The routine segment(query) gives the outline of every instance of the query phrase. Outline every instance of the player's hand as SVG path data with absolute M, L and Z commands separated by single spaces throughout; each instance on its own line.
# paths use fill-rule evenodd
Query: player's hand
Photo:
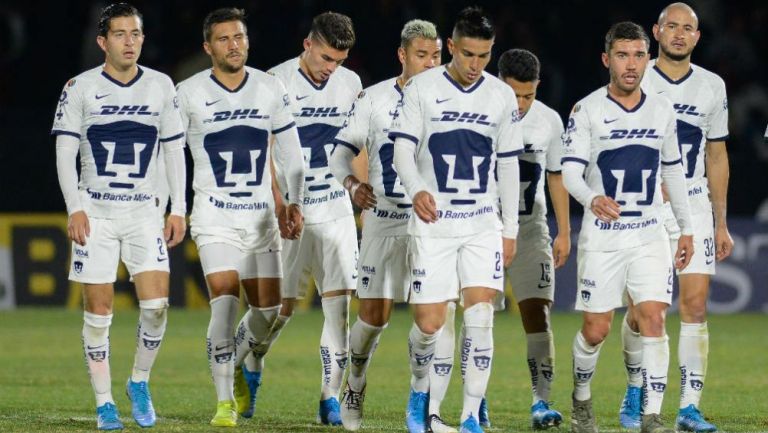
M 426 191 L 420 191 L 413 197 L 413 208 L 417 216 L 426 223 L 435 223 L 438 219 L 436 203 L 432 195 Z
M 167 218 L 164 230 L 164 235 L 168 248 L 174 247 L 182 242 L 186 233 L 186 222 L 185 217 L 171 214 Z
M 734 242 L 728 230 L 727 226 L 723 224 L 723 225 L 716 227 L 715 234 L 716 261 L 720 262 L 731 255 L 734 244 Z
M 557 237 L 554 240 L 552 248 L 555 269 L 562 268 L 560 267 L 564 266 L 570 255 L 571 244 L 570 233 L 558 233 Z
M 590 208 L 594 215 L 600 220 L 604 222 L 609 222 L 617 220 L 620 215 L 620 206 L 615 200 L 607 196 L 602 195 L 594 198 L 592 201 Z
M 678 241 L 678 245 L 677 250 L 675 254 L 674 261 L 675 269 L 682 270 L 686 268 L 691 260 L 694 253 L 693 235 L 681 235 Z
M 291 204 L 286 207 L 285 216 L 286 214 L 286 226 L 287 234 L 286 239 L 294 240 L 299 238 L 303 229 L 304 221 L 301 209 L 297 204 Z
M 516 254 L 516 239 L 506 238 L 502 238 L 503 244 L 503 252 L 504 268 L 508 267 L 512 262 Z
M 278 222 L 278 226 L 281 238 L 286 239 L 290 239 L 291 231 L 288 226 L 287 210 L 285 205 L 280 204 L 276 204 L 275 212 Z
M 350 187 L 349 192 L 353 203 L 362 209 L 368 209 L 374 207 L 377 203 L 376 197 L 371 186 L 367 183 L 358 182 Z
M 67 230 L 68 238 L 81 246 L 86 246 L 86 238 L 90 236 L 90 230 L 89 219 L 84 211 L 78 211 L 69 216 Z

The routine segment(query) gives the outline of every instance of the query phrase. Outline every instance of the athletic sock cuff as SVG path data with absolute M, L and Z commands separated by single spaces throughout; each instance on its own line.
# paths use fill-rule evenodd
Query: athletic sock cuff
M 146 310 L 154 310 L 167 308 L 169 306 L 168 297 L 162 297 L 158 298 L 144 300 L 139 300 L 139 308 Z
M 681 322 L 680 333 L 681 336 L 708 336 L 708 329 L 707 322 L 699 323 L 689 323 Z
M 660 337 L 653 337 L 641 336 L 640 338 L 644 345 L 649 344 L 662 344 L 667 343 L 669 339 L 667 334 L 664 335 Z
M 210 300 L 209 304 L 212 305 L 215 303 L 217 303 L 225 300 L 234 301 L 239 303 L 239 299 L 237 296 L 231 295 L 221 295 Z
M 111 326 L 113 316 L 112 314 L 106 315 L 100 315 L 84 311 L 83 319 L 86 325 L 95 328 L 107 328 Z
M 550 341 L 553 337 L 552 331 L 545 331 L 547 332 L 532 333 L 526 334 L 527 341 L 532 343 L 539 342 L 546 342 Z
M 493 305 L 487 302 L 480 302 L 464 310 L 464 327 L 493 328 L 493 322 L 494 310 Z

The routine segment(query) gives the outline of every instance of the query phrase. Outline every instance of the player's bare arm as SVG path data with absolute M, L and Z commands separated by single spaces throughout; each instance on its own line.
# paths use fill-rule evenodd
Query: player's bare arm
M 717 261 L 721 261 L 730 256 L 732 251 L 734 242 L 728 230 L 726 217 L 727 213 L 727 192 L 729 176 L 729 161 L 726 148 L 726 143 L 723 141 L 707 142 L 706 149 L 706 170 L 714 216 L 715 224 L 715 237 L 716 257 Z
M 343 184 L 344 187 L 349 193 L 353 203 L 362 209 L 369 209 L 377 205 L 376 196 L 371 185 L 360 181 L 355 175 L 349 175 L 344 179 Z
M 503 250 L 504 268 L 508 267 L 512 262 L 516 254 L 516 239 L 510 238 L 502 238 L 503 244 Z
M 182 242 L 186 233 L 186 221 L 184 216 L 170 214 L 167 219 L 164 230 L 164 234 L 166 242 L 169 248 L 174 247 Z
M 547 182 L 554 212 L 556 217 L 558 233 L 553 242 L 552 250 L 554 261 L 554 265 L 556 269 L 564 266 L 569 257 L 571 248 L 570 229 L 569 202 L 569 195 L 563 184 L 562 173 L 547 173 Z

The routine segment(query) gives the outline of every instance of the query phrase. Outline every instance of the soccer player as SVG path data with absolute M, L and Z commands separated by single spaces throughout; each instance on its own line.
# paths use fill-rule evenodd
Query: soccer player
M 622 306 L 625 292 L 634 300 L 642 345 L 640 365 L 643 379 L 642 433 L 666 433 L 675 431 L 664 427 L 659 414 L 667 381 L 669 350 L 664 320 L 672 292 L 672 258 L 664 227 L 661 182 L 665 183 L 675 218 L 682 229 L 673 263 L 679 269 L 687 267 L 693 253 L 691 218 L 676 133 L 676 122 L 671 102 L 662 96 L 642 91 L 640 85 L 648 60 L 649 38 L 641 27 L 631 22 L 621 22 L 612 26 L 606 35 L 602 62 L 609 72 L 610 84 L 593 92 L 575 105 L 567 125 L 562 162 L 564 184 L 571 195 L 585 207 L 578 244 L 576 309 L 583 311 L 583 323 L 573 342 L 573 369 L 574 379 L 572 431 L 578 433 L 597 432 L 591 397 L 590 383 L 595 371 L 600 348 L 610 329 L 614 309 Z
M 86 362 L 96 399 L 97 425 L 100 430 L 123 429 L 111 390 L 109 329 L 112 321 L 113 288 L 119 259 L 123 260 L 135 284 L 140 310 L 135 358 L 132 373 L 127 382 L 127 393 L 132 405 L 132 416 L 141 427 L 152 427 L 156 420 L 148 384 L 151 369 L 161 344 L 167 321 L 169 283 L 168 248 L 180 244 L 185 234 L 185 170 L 182 138 L 184 133 L 173 83 L 166 75 L 137 64 L 144 40 L 142 16 L 136 8 L 126 3 L 115 3 L 103 9 L 99 18 L 96 42 L 105 53 L 105 63 L 70 79 L 61 93 L 52 131 L 56 138 L 58 178 L 69 216 L 67 235 L 73 242 L 69 279 L 83 284 L 84 316 L 82 339 Z M 158 219 L 155 175 L 157 155 L 164 158 L 172 202 L 172 210 L 164 229 Z M 79 151 L 81 162 L 79 184 L 76 161 Z
M 276 136 L 275 157 L 287 181 L 289 202 L 287 210 L 293 238 L 301 231 L 301 207 L 304 179 L 301 148 L 287 93 L 279 79 L 245 65 L 248 57 L 249 43 L 244 11 L 236 8 L 222 8 L 209 13 L 203 24 L 204 50 L 211 58 L 212 66 L 179 84 L 178 89 L 182 118 L 187 129 L 187 139 L 195 164 L 193 185 L 195 197 L 191 218 L 191 234 L 198 247 L 200 259 L 210 293 L 211 315 L 207 333 L 207 352 L 218 400 L 217 413 L 210 423 L 215 426 L 236 426 L 237 416 L 233 387 L 235 359 L 235 337 L 234 324 L 239 305 L 240 283 L 244 288 L 249 306 L 248 319 L 239 325 L 248 328 L 253 340 L 243 344 L 255 346 L 265 342 L 280 310 L 281 244 L 272 191 L 272 177 L 269 163 L 269 135 Z M 250 350 L 243 350 L 236 355 L 242 360 Z M 240 339 L 245 331 L 237 331 Z M 245 407 L 252 414 L 254 407 Z
M 483 70 L 490 60 L 495 33 L 493 25 L 479 8 L 469 7 L 460 12 L 447 46 L 453 58 L 448 65 L 426 71 L 412 78 L 405 87 L 402 105 L 391 126 L 390 139 L 394 139 L 394 161 L 396 170 L 413 204 L 414 218 L 409 219 L 408 232 L 412 237 L 409 244 L 410 280 L 411 285 L 410 302 L 414 307 L 415 322 L 409 334 L 411 389 L 406 415 L 406 423 L 410 432 L 427 432 L 428 371 L 432 366 L 436 340 L 446 320 L 448 302 L 462 298 L 465 309 L 463 319 L 465 335 L 461 344 L 461 367 L 465 372 L 463 408 L 461 418 L 461 432 L 482 432 L 477 416 L 481 400 L 486 390 L 493 358 L 493 300 L 503 288 L 503 268 L 513 258 L 518 225 L 519 173 L 517 157 L 522 151 L 518 109 L 514 93 L 510 87 Z M 493 180 L 493 166 L 497 163 L 498 187 Z M 497 215 L 499 197 L 503 209 L 502 222 Z
M 403 67 L 400 76 L 383 81 L 366 89 L 358 98 L 347 123 L 334 140 L 337 145 L 331 157 L 330 166 L 335 178 L 341 180 L 354 203 L 364 210 L 364 219 L 356 294 L 360 300 L 358 318 L 350 332 L 350 369 L 341 402 L 341 416 L 344 427 L 352 432 L 358 430 L 361 424 L 366 387 L 366 372 L 381 333 L 389 321 L 393 302 L 407 300 L 409 270 L 406 255 L 408 242 L 407 227 L 412 205 L 393 168 L 393 144 L 387 135 L 402 95 L 402 89 L 411 77 L 423 71 L 440 65 L 442 44 L 434 24 L 421 20 L 413 20 L 406 23 L 401 33 L 401 44 L 396 53 Z M 353 174 L 351 162 L 364 148 L 368 156 L 368 182 L 362 182 Z
M 303 207 L 305 225 L 300 239 L 286 239 L 282 253 L 283 268 L 290 270 L 282 282 L 282 308 L 266 343 L 245 359 L 243 373 L 249 385 L 251 402 L 255 397 L 255 390 L 261 381 L 263 356 L 293 313 L 296 299 L 304 297 L 313 279 L 322 303 L 324 321 L 320 344 L 322 379 L 318 419 L 322 424 L 341 425 L 339 395 L 348 358 L 348 310 L 351 294 L 356 286 L 358 249 L 356 226 L 350 201 L 344 188 L 331 174 L 328 161 L 334 138 L 343 125 L 356 98 L 362 90 L 360 79 L 355 73 L 341 66 L 356 40 L 351 19 L 339 13 L 325 12 L 314 18 L 301 55 L 268 70 L 285 85 L 292 104 L 304 158 L 305 180 Z M 281 180 L 279 189 L 284 194 L 288 188 Z M 282 204 L 277 196 L 279 213 Z
M 673 3 L 663 10 L 653 28 L 653 34 L 659 45 L 658 59 L 650 62 L 641 87 L 649 94 L 661 94 L 673 102 L 677 121 L 677 135 L 681 150 L 692 217 L 696 254 L 687 268 L 677 272 L 680 287 L 679 308 L 681 323 L 678 350 L 678 360 L 681 373 L 681 389 L 677 428 L 683 431 L 706 432 L 716 431 L 716 427 L 704 419 L 699 409 L 707 367 L 708 345 L 708 329 L 706 319 L 706 309 L 710 279 L 715 272 L 715 263 L 729 256 L 734 245 L 727 227 L 726 209 L 729 166 L 725 140 L 728 136 L 728 109 L 724 81 L 713 73 L 691 63 L 691 54 L 699 39 L 698 18 L 694 11 L 685 3 Z M 642 353 L 636 311 L 630 307 L 622 326 L 624 357 L 628 379 L 628 386 L 620 411 L 620 423 L 627 428 L 636 428 L 640 426 L 641 373 L 638 367 Z M 680 230 L 667 206 L 665 217 L 672 247 L 676 245 Z

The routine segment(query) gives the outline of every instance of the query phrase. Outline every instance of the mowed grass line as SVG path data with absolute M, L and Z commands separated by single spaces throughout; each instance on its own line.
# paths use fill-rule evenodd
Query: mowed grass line
M 160 418 L 153 432 L 210 432 L 214 431 L 297 432 L 342 431 L 314 424 L 319 396 L 320 368 L 317 346 L 322 325 L 321 311 L 296 313 L 269 355 L 254 419 L 241 421 L 236 430 L 215 429 L 207 425 L 215 410 L 215 395 L 205 355 L 205 336 L 209 312 L 172 309 L 165 339 L 151 378 L 153 399 Z M 0 314 L 0 432 L 76 432 L 95 431 L 94 401 L 83 360 L 80 336 L 82 313 L 57 309 L 21 309 Z M 710 359 L 703 404 L 704 413 L 725 432 L 768 432 L 768 316 L 757 314 L 711 316 Z M 398 310 L 383 335 L 369 374 L 365 413 L 364 431 L 405 431 L 403 420 L 409 385 L 406 337 L 412 320 L 407 310 Z M 488 394 L 494 431 L 529 431 L 530 385 L 526 362 L 526 346 L 518 316 L 506 313 L 497 315 L 495 332 L 495 351 L 492 376 Z M 603 347 L 593 386 L 593 400 L 601 432 L 622 431 L 617 424 L 617 410 L 626 385 L 619 339 L 619 315 L 611 335 Z M 137 311 L 117 311 L 111 331 L 113 392 L 127 431 L 142 431 L 133 421 L 124 388 L 133 360 Z M 556 314 L 552 316 L 557 356 L 556 378 L 552 394 L 554 404 L 567 418 L 570 412 L 571 374 L 571 342 L 581 322 L 578 314 Z M 668 388 L 664 404 L 664 417 L 671 423 L 678 407 L 679 377 L 677 366 L 677 336 L 679 328 L 677 316 L 670 316 L 668 329 L 672 356 Z M 452 384 L 443 406 L 444 419 L 457 425 L 461 406 L 458 354 Z

